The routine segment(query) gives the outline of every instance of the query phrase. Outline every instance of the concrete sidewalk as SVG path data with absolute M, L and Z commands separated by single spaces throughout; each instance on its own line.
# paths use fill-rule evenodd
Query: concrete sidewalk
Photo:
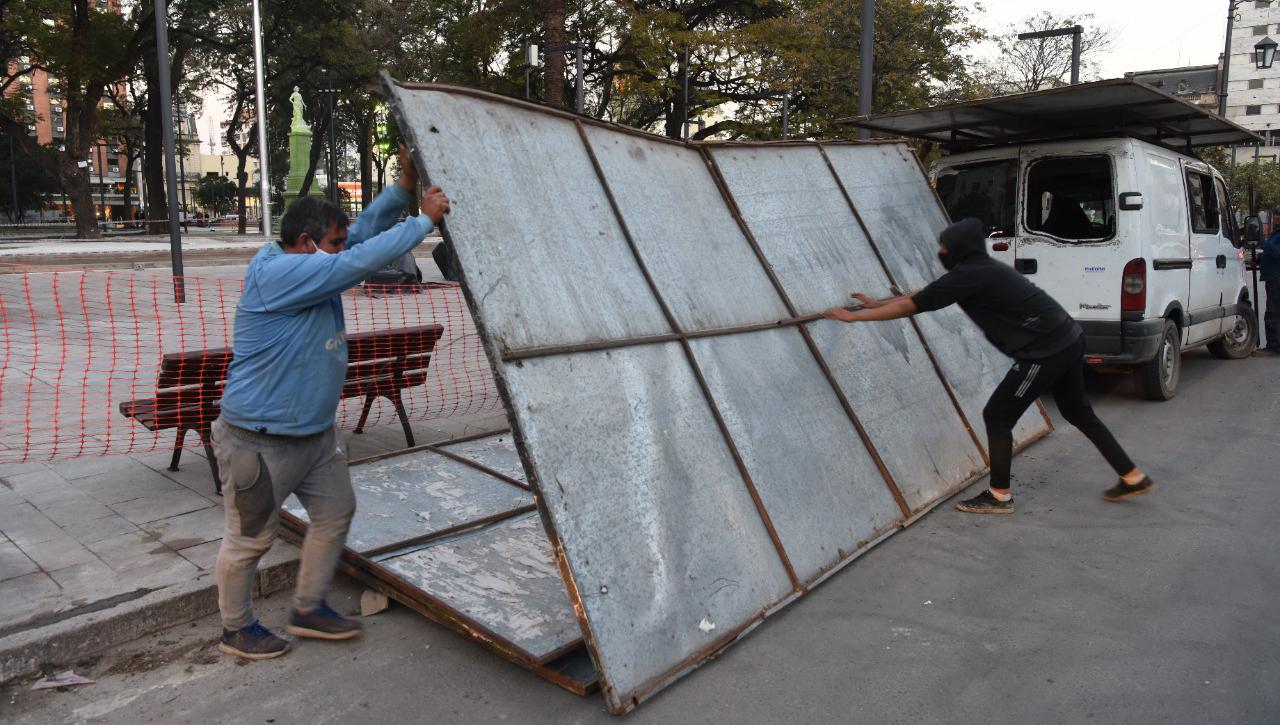
M 202 449 L 185 450 L 179 471 L 167 471 L 170 455 L 167 450 L 125 456 L 85 458 L 62 462 L 0 465 L 0 682 L 38 667 L 31 644 L 48 641 L 39 659 L 73 658 L 115 643 L 112 639 L 142 634 L 129 626 L 116 635 L 103 631 L 113 610 L 145 609 L 147 632 L 213 611 L 212 572 L 223 531 L 223 509 Z M 419 445 L 506 427 L 505 415 L 501 412 L 421 422 L 412 425 Z M 355 435 L 346 433 L 352 460 L 404 448 L 405 440 L 399 425 L 386 425 Z M 266 558 L 260 588 L 265 593 L 289 585 L 298 551 L 281 541 Z

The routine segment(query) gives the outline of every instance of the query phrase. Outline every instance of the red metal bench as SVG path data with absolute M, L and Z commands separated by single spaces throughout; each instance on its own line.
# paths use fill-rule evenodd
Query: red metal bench
M 177 429 L 177 437 L 169 470 L 177 471 L 187 431 L 195 431 L 204 446 L 217 491 L 221 494 L 221 484 L 210 440 L 210 426 L 220 413 L 220 403 L 232 354 L 228 347 L 172 353 L 163 356 L 154 397 L 120 403 L 120 412 L 152 431 Z M 361 434 L 375 400 L 380 397 L 387 398 L 395 408 L 409 447 L 415 445 L 401 391 L 424 383 L 434 347 L 444 332 L 440 324 L 361 333 L 348 337 L 348 367 L 341 398 L 365 397 L 364 404 L 355 432 Z

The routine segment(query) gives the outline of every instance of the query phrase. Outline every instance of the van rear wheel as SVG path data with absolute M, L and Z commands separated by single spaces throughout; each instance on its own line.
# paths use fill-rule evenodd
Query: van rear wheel
M 1175 394 L 1180 375 L 1181 362 L 1180 345 L 1180 335 L 1177 325 L 1171 321 L 1166 321 L 1158 350 L 1153 359 L 1136 368 L 1135 373 L 1141 392 L 1146 399 L 1160 401 L 1171 399 Z
M 1208 349 L 1213 356 L 1220 359 L 1241 359 L 1249 357 L 1256 348 L 1258 336 L 1257 321 L 1256 316 L 1251 307 L 1243 310 L 1243 313 L 1234 317 L 1234 324 L 1224 337 L 1209 344 Z

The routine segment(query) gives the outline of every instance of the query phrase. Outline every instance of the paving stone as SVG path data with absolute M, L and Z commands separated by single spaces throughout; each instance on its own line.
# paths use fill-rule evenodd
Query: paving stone
M 167 550 L 163 553 L 151 554 L 118 561 L 110 565 L 119 579 L 131 583 L 130 590 L 140 588 L 160 588 L 192 580 L 201 574 L 203 570 L 175 552 Z
M 142 528 L 170 548 L 178 550 L 220 539 L 223 535 L 225 523 L 225 512 L 219 505 L 143 524 Z
M 148 468 L 139 465 L 137 469 L 130 472 L 126 475 L 115 475 L 108 477 L 77 480 L 74 485 L 82 492 L 93 497 L 104 504 L 111 505 L 147 496 L 170 492 L 179 492 L 187 490 L 178 484 Z
M 181 549 L 177 553 L 181 556 L 204 571 L 214 571 L 217 557 L 221 544 L 221 539 Z
M 0 612 L 4 613 L 4 621 L 6 625 L 22 623 L 43 615 L 53 614 L 67 607 L 67 602 L 61 596 L 61 591 L 57 584 L 46 574 L 41 571 L 6 580 L 0 588 Z
M 138 464 L 126 456 L 86 456 L 75 459 L 49 463 L 47 466 L 67 480 L 75 480 L 83 478 L 110 475 L 117 472 L 124 472 Z
M 114 504 L 111 507 L 116 513 L 139 525 L 214 506 L 209 500 L 187 490 L 186 489 L 154 494 Z
M 7 507 L 0 511 L 0 531 L 12 541 L 20 546 L 33 545 L 40 542 L 52 540 L 64 535 L 62 529 L 42 514 L 31 503 L 23 503 L 16 506 Z
M 65 533 L 61 533 L 58 537 L 48 540 L 30 544 L 18 544 L 24 553 L 46 571 L 51 571 L 97 559 L 87 547 Z
M 36 572 L 39 568 L 18 546 L 7 540 L 0 540 L 0 581 L 6 580 Z
M 106 564 L 114 568 L 118 564 L 148 555 L 158 555 L 172 551 L 150 535 L 142 530 L 115 536 L 85 545 Z
M 81 492 L 77 488 L 75 496 L 60 500 L 52 504 L 38 506 L 39 510 L 47 517 L 69 532 L 74 529 L 96 519 L 114 515 L 111 509 L 93 498 Z
M 111 512 L 110 515 L 84 522 L 65 530 L 71 537 L 84 544 L 96 543 L 105 539 L 122 534 L 139 532 L 139 527 L 128 520 Z
M 140 588 L 136 583 L 118 575 L 116 571 L 96 559 L 48 573 L 61 588 L 61 596 L 72 606 L 80 606 L 87 603 L 108 598 Z
M 50 505 L 66 499 L 76 497 L 79 492 L 64 478 L 52 470 L 44 470 L 4 477 L 4 485 L 25 500 L 38 505 Z
M 0 464 L 0 478 L 27 473 L 49 470 L 44 462 L 30 461 L 29 462 L 19 463 Z

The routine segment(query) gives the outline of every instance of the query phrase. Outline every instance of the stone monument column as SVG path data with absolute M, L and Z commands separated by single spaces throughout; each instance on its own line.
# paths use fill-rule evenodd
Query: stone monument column
M 286 210 L 291 202 L 298 198 L 309 162 L 312 145 L 312 132 L 303 118 L 304 103 L 299 90 L 295 87 L 291 96 L 293 113 L 289 136 L 289 171 L 283 195 L 283 203 Z

